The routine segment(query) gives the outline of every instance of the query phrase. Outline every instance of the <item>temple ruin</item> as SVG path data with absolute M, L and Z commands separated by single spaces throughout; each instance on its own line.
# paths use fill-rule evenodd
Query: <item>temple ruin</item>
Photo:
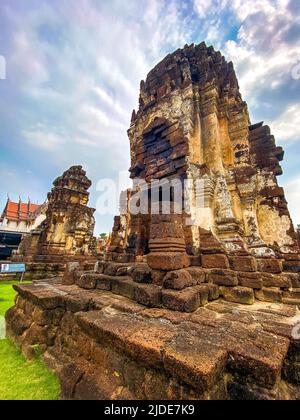
M 15 286 L 19 294 L 16 304 L 6 315 L 8 334 L 29 358 L 38 344 L 47 365 L 58 372 L 64 399 L 299 399 L 300 253 L 295 230 L 288 209 L 283 189 L 278 186 L 277 178 L 282 172 L 280 164 L 284 154 L 282 148 L 276 146 L 270 128 L 262 123 L 253 124 L 250 120 L 247 105 L 242 99 L 233 65 L 218 52 L 203 43 L 184 47 L 169 55 L 151 71 L 141 86 L 139 110 L 133 112 L 129 132 L 133 187 L 121 195 L 121 214 L 115 218 L 109 250 L 104 260 L 99 260 L 92 271 L 85 271 L 79 264 L 69 263 L 61 284 Z M 169 197 L 165 196 L 162 181 L 169 181 Z M 144 209 L 139 212 L 131 212 L 133 202 Z
M 25 235 L 13 260 L 26 263 L 27 269 L 26 276 L 30 279 L 42 279 L 56 277 L 63 274 L 67 262 L 74 260 L 84 262 L 95 262 L 96 256 L 96 239 L 93 237 L 95 221 L 93 216 L 95 209 L 88 207 L 89 194 L 88 190 L 91 185 L 91 181 L 86 177 L 86 173 L 81 166 L 73 166 L 60 177 L 54 181 L 52 190 L 48 195 L 46 217 L 40 226 L 29 234 Z
M 281 147 L 277 147 L 269 127 L 261 123 L 251 125 L 247 105 L 242 99 L 232 63 L 227 63 L 221 54 L 203 44 L 180 50 L 167 57 L 150 72 L 146 81 L 141 83 L 140 109 L 133 113 L 129 134 L 131 149 L 131 178 L 145 180 L 148 184 L 156 180 L 189 180 L 189 214 L 163 214 L 151 214 L 151 209 L 145 214 L 132 215 L 129 210 L 115 219 L 114 233 L 109 258 L 113 261 L 125 263 L 144 256 L 149 267 L 157 272 L 154 277 L 162 279 L 159 286 L 164 286 L 164 272 L 200 266 L 211 283 L 221 285 L 224 299 L 240 303 L 254 303 L 255 299 L 280 302 L 292 299 L 293 295 L 286 294 L 285 289 L 298 286 L 299 250 L 296 234 L 288 209 L 283 189 L 278 186 L 277 178 L 282 172 L 279 162 L 283 159 L 284 152 Z M 194 282 L 187 274 L 194 272 L 194 268 L 173 275 L 182 279 L 179 289 L 189 287 L 189 294 L 194 295 L 191 286 Z M 133 189 L 125 194 L 126 209 L 131 196 L 137 192 Z M 197 194 L 202 194 L 203 206 L 196 206 Z M 200 182 L 201 189 L 197 189 L 195 184 Z M 175 309 L 168 304 L 168 309 Z

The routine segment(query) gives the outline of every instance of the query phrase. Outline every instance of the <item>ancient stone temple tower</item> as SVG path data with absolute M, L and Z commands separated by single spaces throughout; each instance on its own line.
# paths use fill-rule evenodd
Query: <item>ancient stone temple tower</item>
M 79 166 L 73 166 L 60 177 L 55 180 L 53 189 L 48 195 L 48 206 L 47 217 L 42 228 L 40 240 L 40 254 L 86 255 L 90 254 L 93 246 L 93 234 L 95 222 L 93 216 L 95 209 L 87 207 L 89 196 L 88 190 L 91 185 L 91 181 L 87 178 L 84 170 Z
M 284 154 L 282 148 L 277 147 L 269 127 L 261 123 L 251 125 L 247 105 L 242 99 L 232 63 L 227 63 L 219 52 L 200 44 L 187 47 L 168 56 L 151 71 L 146 80 L 141 83 L 140 104 L 138 112 L 134 111 L 129 132 L 132 165 L 130 169 L 132 179 L 143 179 L 149 183 L 155 179 L 186 179 L 190 181 L 190 215 L 193 221 L 191 225 L 186 225 L 186 215 L 151 216 L 125 214 L 115 220 L 115 235 L 111 255 L 112 259 L 122 261 L 130 260 L 132 256 L 149 254 L 147 263 L 155 269 L 182 269 L 187 263 L 186 253 L 190 256 L 190 264 L 201 265 L 206 268 L 232 269 L 243 272 L 263 272 L 280 273 L 284 270 L 293 271 L 299 264 L 299 250 L 295 232 L 289 213 L 283 190 L 277 183 L 277 176 L 283 173 L 279 164 Z M 203 180 L 202 196 L 204 205 L 200 207 L 195 206 L 198 191 L 195 184 Z M 118 233 L 120 229 L 124 232 L 123 236 Z
M 60 263 L 64 266 L 65 262 L 74 259 L 88 259 L 95 251 L 95 239 L 93 236 L 95 222 L 93 216 L 95 209 L 87 207 L 89 196 L 88 190 L 92 183 L 86 176 L 85 172 L 81 166 L 73 166 L 60 177 L 54 181 L 52 190 L 48 195 L 48 205 L 45 220 L 38 229 L 25 237 L 21 243 L 17 254 L 14 260 L 21 260 L 29 263 L 29 272 L 32 267 L 31 263 L 39 264 L 33 266 L 41 271 L 40 275 L 45 275 L 42 265 L 45 263 L 50 264 Z

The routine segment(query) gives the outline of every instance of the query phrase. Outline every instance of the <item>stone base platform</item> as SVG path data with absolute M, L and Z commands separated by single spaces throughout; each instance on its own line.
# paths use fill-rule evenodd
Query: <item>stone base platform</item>
M 220 300 L 209 303 L 192 313 L 177 312 L 161 308 L 147 308 L 126 297 L 98 289 L 84 290 L 75 285 L 65 286 L 58 284 L 36 283 L 31 285 L 15 285 L 18 296 L 15 307 L 8 311 L 6 316 L 8 336 L 19 346 L 29 359 L 42 352 L 48 366 L 56 371 L 60 379 L 63 399 L 77 400 L 82 399 L 110 399 L 115 400 L 146 399 L 171 400 L 194 399 L 236 400 L 241 399 L 264 400 L 300 400 L 300 351 L 299 328 L 295 328 L 300 322 L 299 308 L 295 305 L 256 302 L 250 307 Z
M 264 302 L 289 304 L 293 306 L 300 305 L 300 273 L 286 273 L 274 274 L 263 272 L 243 272 L 230 269 L 208 268 L 193 266 L 172 271 L 160 270 L 154 270 L 146 263 L 118 263 L 99 260 L 92 271 L 83 271 L 79 264 L 73 263 L 68 264 L 62 280 L 64 285 L 76 285 L 85 290 L 101 290 L 110 291 L 115 294 L 124 296 L 146 306 L 151 307 L 163 308 L 181 312 L 192 312 L 221 297 L 228 302 L 251 305 L 257 301 Z
M 92 270 L 98 258 L 97 256 L 82 255 L 78 256 L 71 256 L 67 257 L 63 255 L 38 255 L 31 258 L 24 258 L 21 256 L 15 256 L 13 259 L 13 263 L 26 263 L 26 271 L 23 279 L 31 280 L 35 280 L 46 279 L 54 278 L 58 276 L 63 276 L 66 268 L 67 263 L 74 261 L 78 262 L 83 270 Z

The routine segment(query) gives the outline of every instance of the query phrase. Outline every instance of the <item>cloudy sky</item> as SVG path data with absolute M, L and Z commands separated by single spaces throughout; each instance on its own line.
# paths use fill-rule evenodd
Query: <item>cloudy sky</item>
M 168 53 L 186 44 L 204 41 L 222 51 L 226 58 L 234 62 L 244 99 L 248 102 L 253 123 L 263 120 L 270 125 L 279 145 L 285 146 L 286 154 L 283 166 L 285 174 L 278 180 L 285 188 L 295 223 L 300 223 L 300 35 L 300 0 L 72 0 L 0 0 L 0 55 L 6 59 L 6 80 L 0 80 L 0 208 L 4 206 L 7 194 L 14 200 L 20 195 L 25 200 L 29 194 L 33 201 L 43 202 L 53 180 L 72 164 L 83 164 L 93 182 L 90 204 L 95 205 L 100 193 L 96 191 L 97 181 L 102 178 L 117 178 L 119 171 L 126 171 L 129 166 L 129 144 L 126 132 L 129 126 L 132 109 L 137 107 L 140 80 L 144 79 L 151 68 Z M 97 215 L 97 233 L 111 230 L 112 217 Z

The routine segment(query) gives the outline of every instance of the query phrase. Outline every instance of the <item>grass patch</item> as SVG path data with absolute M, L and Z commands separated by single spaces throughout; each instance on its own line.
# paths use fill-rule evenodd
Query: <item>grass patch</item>
M 59 385 L 56 376 L 47 370 L 41 361 L 30 362 L 25 359 L 20 352 L 8 339 L 4 340 L 0 340 L 0 400 L 56 400 L 59 396 Z
M 16 293 L 12 286 L 18 283 L 17 281 L 8 281 L 6 282 L 0 281 L 0 316 L 4 316 L 8 309 L 12 307 L 14 305 L 14 301 Z
M 59 385 L 57 377 L 51 372 L 47 370 L 41 360 L 32 361 L 27 361 L 13 343 L 6 339 L 0 340 L 0 400 L 55 400 L 59 398 Z M 14 300 L 16 293 L 12 286 L 15 282 L 11 282 L 0 282 L 0 317 L 3 317 L 8 309 L 14 305 Z

